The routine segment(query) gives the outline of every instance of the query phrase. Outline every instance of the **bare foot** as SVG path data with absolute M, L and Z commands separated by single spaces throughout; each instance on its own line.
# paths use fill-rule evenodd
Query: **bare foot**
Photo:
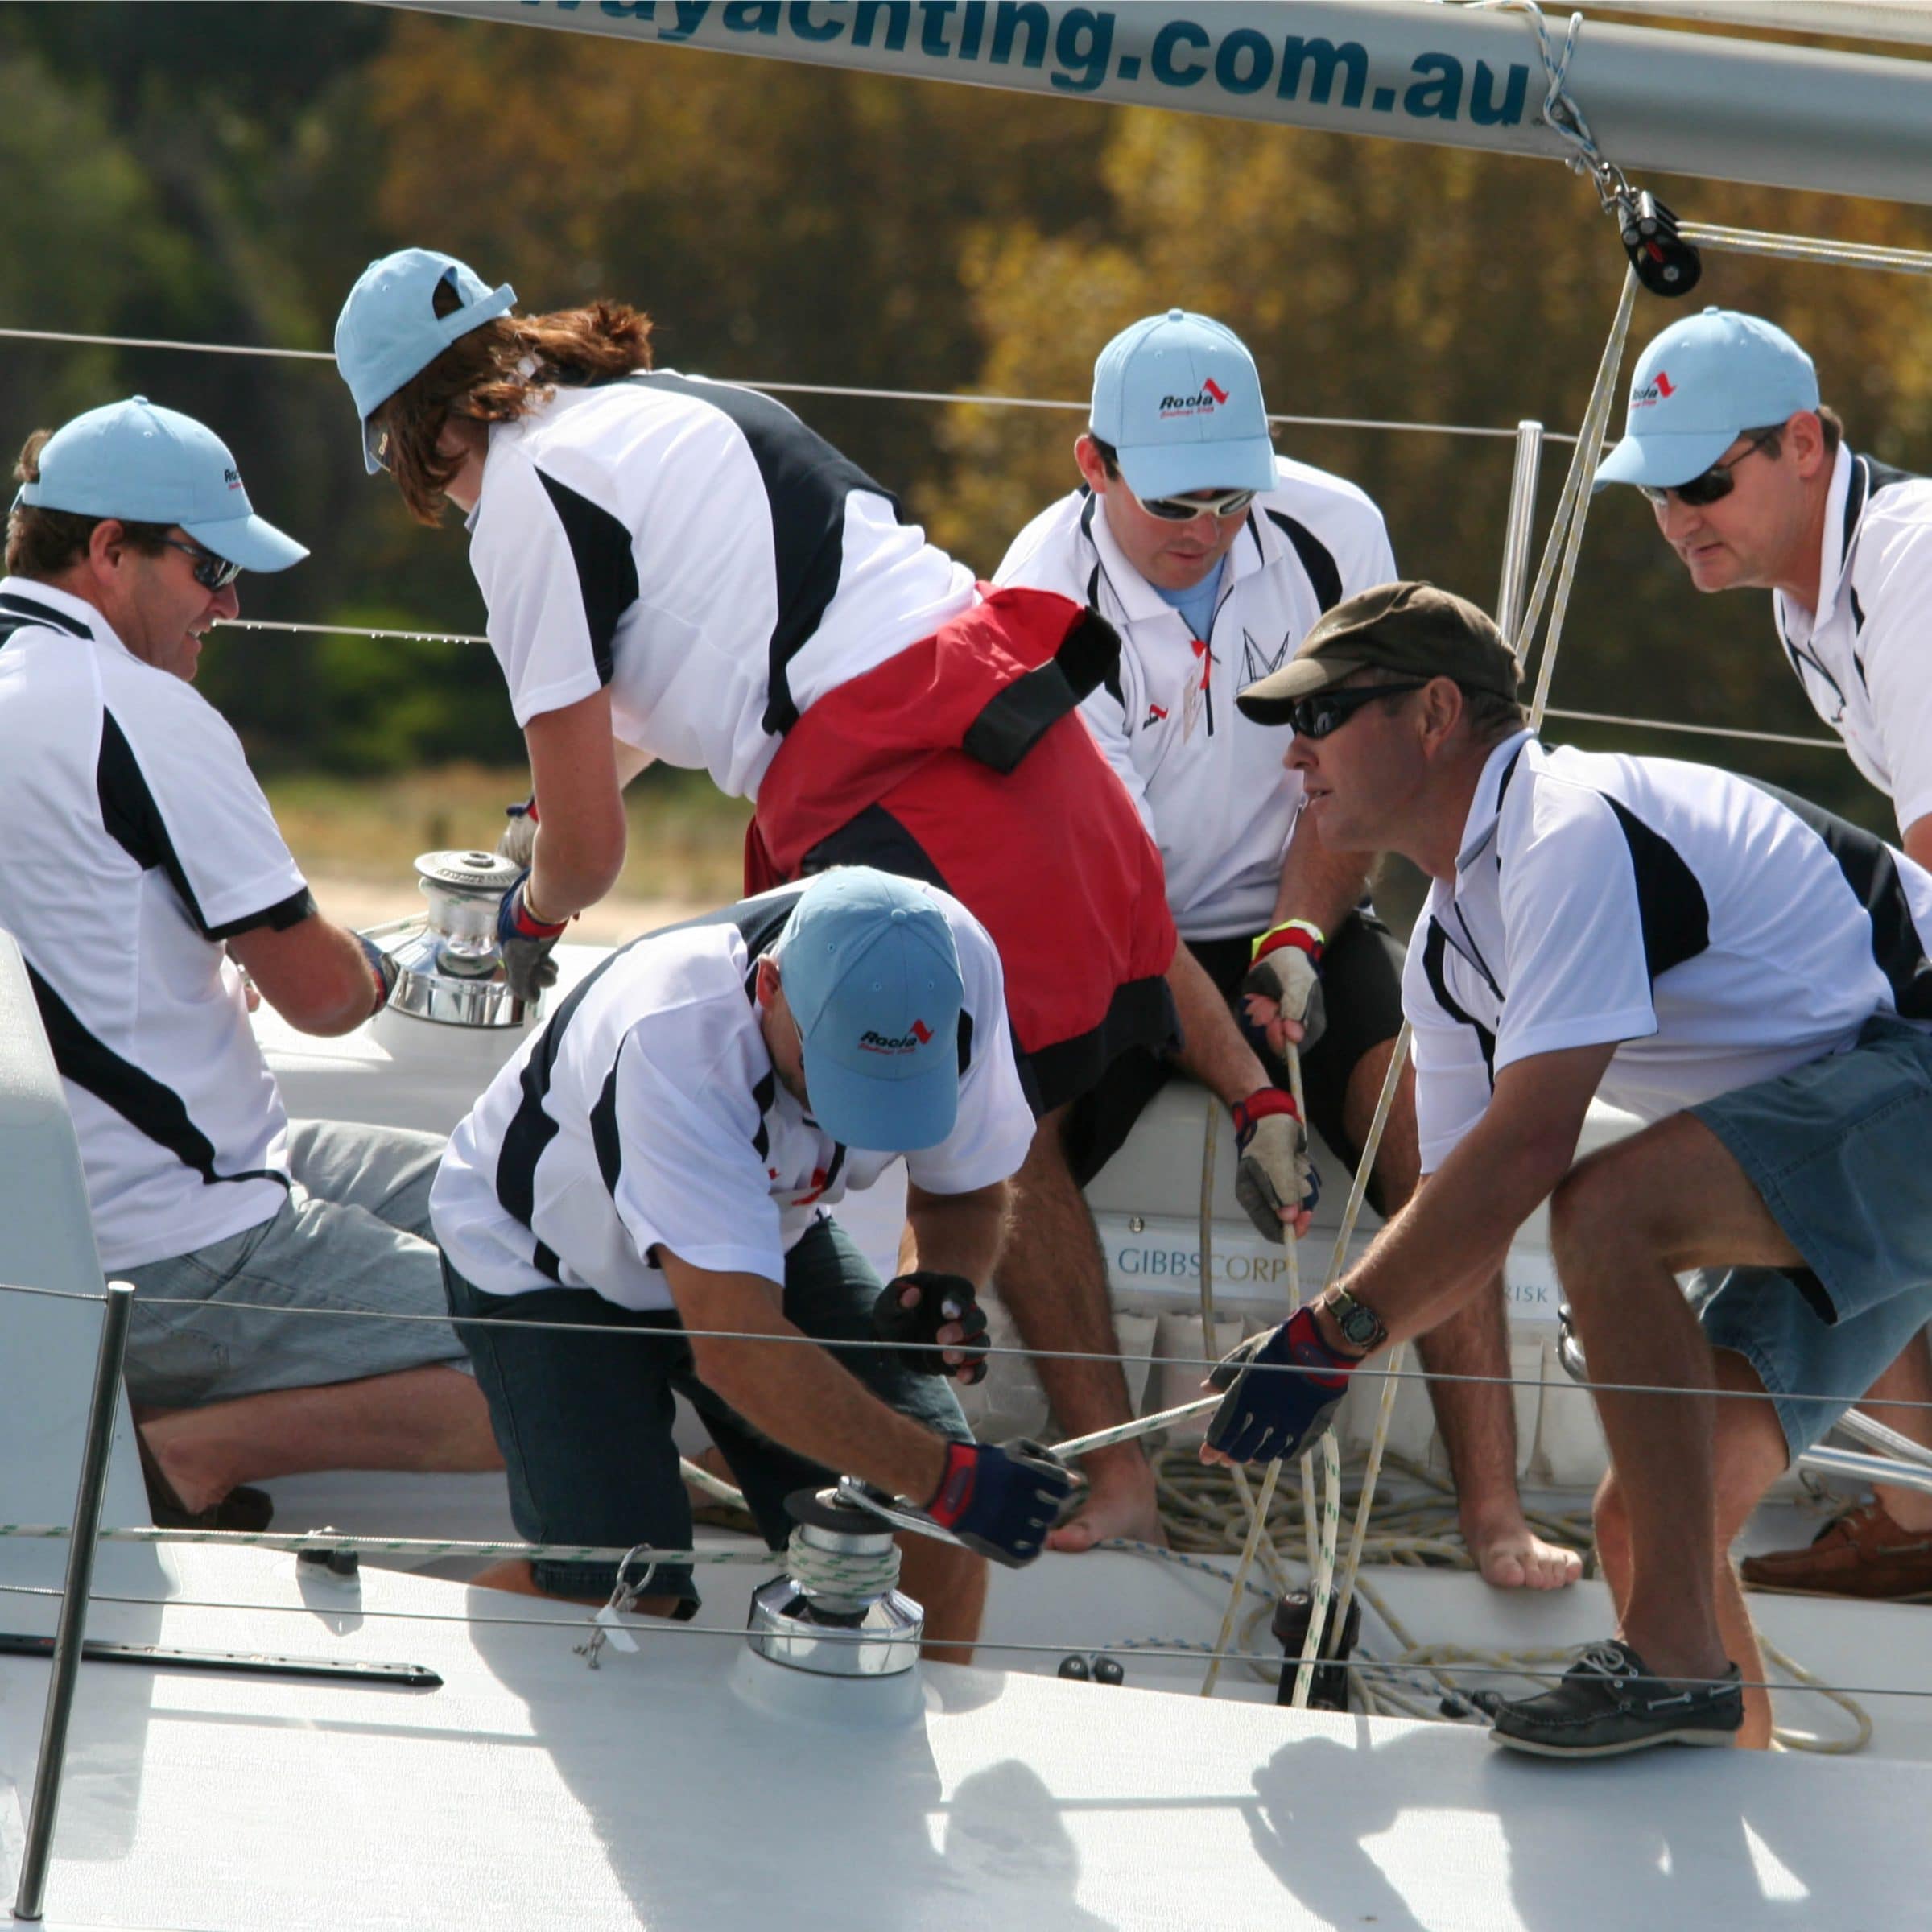
M 1582 1558 L 1577 1552 L 1537 1536 L 1517 1513 L 1489 1525 L 1464 1528 L 1465 1541 L 1485 1582 L 1497 1588 L 1546 1591 L 1563 1588 L 1577 1581 L 1582 1573 Z
M 1086 1500 L 1073 1518 L 1048 1534 L 1048 1549 L 1068 1553 L 1085 1551 L 1098 1542 L 1118 1538 L 1166 1546 L 1167 1538 L 1158 1519 L 1157 1495 L 1152 1469 L 1137 1446 L 1125 1445 L 1122 1450 L 1088 1459 L 1083 1470 L 1090 1486 Z

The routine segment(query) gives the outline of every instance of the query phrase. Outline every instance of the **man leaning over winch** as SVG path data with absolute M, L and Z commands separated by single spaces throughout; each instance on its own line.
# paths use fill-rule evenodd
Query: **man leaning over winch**
M 1588 1646 L 1553 1689 L 1499 1706 L 1493 1735 L 1508 1746 L 1558 1757 L 1601 1757 L 1662 1744 L 1766 1745 L 1772 1725 L 1761 1661 L 1728 1548 L 1768 1487 L 1818 1438 L 1932 1313 L 1932 873 L 1842 819 L 1720 770 L 1674 761 L 1545 749 L 1516 704 L 1517 663 L 1490 620 L 1462 599 L 1414 582 L 1369 591 L 1328 613 L 1287 666 L 1241 696 L 1252 714 L 1294 725 L 1287 753 L 1329 836 L 1406 853 L 1435 881 L 1408 950 L 1403 1005 L 1414 1026 L 1423 1183 L 1358 1265 L 1319 1302 L 1225 1359 L 1212 1379 L 1224 1392 L 1203 1454 L 1253 1462 L 1290 1455 L 1316 1439 L 1364 1360 L 1417 1333 L 1480 1288 L 1527 1216 L 1548 1199 L 1553 1258 L 1577 1325 L 1612 1463 L 1596 1501 L 1598 1550 L 1618 1612 L 1614 1638 Z M 1649 1125 L 1572 1166 L 1588 1103 L 1599 1092 Z
M 962 1661 L 978 1629 L 987 1555 L 1016 1566 L 1036 1558 L 1078 1480 L 1045 1451 L 973 1442 L 949 1384 L 983 1376 L 987 1323 L 976 1298 L 997 1260 L 1018 1172 L 1035 1131 L 1013 1051 L 1000 960 L 984 927 L 950 894 L 870 868 L 839 868 L 621 947 L 560 1003 L 456 1129 L 431 1198 L 450 1302 L 476 1363 L 506 1462 L 515 1523 L 532 1541 L 616 1548 L 687 1549 L 692 1521 L 671 1428 L 675 1393 L 697 1409 L 774 1549 L 787 1539 L 786 1496 L 851 1474 L 922 1509 L 959 1542 L 908 1537 L 905 1576 L 941 1661 Z M 485 1587 L 601 1600 L 683 1619 L 698 1608 L 689 1566 L 547 1558 L 501 1563 L 478 1579 Z M 902 1153 L 910 1186 L 898 1274 L 885 1286 L 829 1212 L 847 1188 L 869 1187 Z
M 320 917 L 231 729 L 192 686 L 206 631 L 237 617 L 241 572 L 286 569 L 308 552 L 253 511 L 230 451 L 201 423 L 136 396 L 31 436 L 19 460 L 0 590 L 0 766 L 9 778 L 10 835 L 0 845 L 0 925 L 18 940 L 77 1133 L 97 1249 L 106 1272 L 135 1286 L 126 1371 L 155 1521 L 170 1526 L 262 1529 L 270 1506 L 246 1482 L 328 1468 L 483 1470 L 498 1467 L 484 1403 L 447 1323 L 355 1318 L 444 1315 L 437 1257 L 427 1235 L 427 1191 L 441 1143 L 398 1129 L 289 1121 L 247 1018 L 255 990 L 295 1028 L 324 1036 L 349 1032 L 385 1003 L 391 971 L 371 944 Z
M 1813 359 L 1784 331 L 1760 317 L 1711 308 L 1665 330 L 1642 352 L 1632 382 L 1624 437 L 1598 471 L 1599 481 L 1633 484 L 1653 506 L 1657 528 L 1700 591 L 1769 588 L 1780 647 L 1820 717 L 1837 733 L 1860 771 L 1893 803 L 1903 851 L 1932 869 L 1932 484 L 1852 450 L 1837 414 L 1823 402 Z M 1740 1574 L 1754 1587 L 1891 1600 L 1932 1600 L 1932 1495 L 1880 1484 L 1871 1501 L 1840 1512 L 1808 1546 L 1747 1558 Z M 1922 1331 L 1874 1383 L 1860 1408 L 1932 1448 L 1932 1353 Z
M 1300 774 L 1282 768 L 1278 734 L 1239 712 L 1236 692 L 1282 664 L 1323 613 L 1346 597 L 1397 576 L 1382 514 L 1354 484 L 1274 452 L 1256 363 L 1241 339 L 1212 318 L 1176 309 L 1136 322 L 1105 345 L 1096 363 L 1089 425 L 1073 448 L 1082 485 L 1043 511 L 1013 540 L 994 580 L 1060 592 L 1089 605 L 1121 634 L 1119 669 L 1084 699 L 1080 712 L 1161 851 L 1169 906 L 1182 939 L 1167 977 L 1183 1025 L 1178 1053 L 1130 1049 L 1068 1111 L 1063 1134 L 1075 1179 L 1090 1181 L 1117 1150 L 1175 1067 L 1199 1080 L 1228 1106 L 1243 1149 L 1271 1114 L 1292 1108 L 1282 1060 L 1237 1017 L 1242 987 L 1266 989 L 1286 1010 L 1301 1054 L 1310 1119 L 1343 1163 L 1357 1164 L 1401 1028 L 1401 948 L 1366 902 L 1371 851 L 1332 847 L 1302 807 Z M 1468 1550 L 1487 1582 L 1502 1587 L 1558 1588 L 1580 1575 L 1580 1558 L 1531 1531 L 1518 1498 L 1503 1282 L 1501 1277 L 1419 1343 L 1435 1408 Z M 1368 1191 L 1378 1211 L 1392 1214 L 1413 1191 L 1418 1174 L 1412 1077 L 1405 1071 L 1381 1138 Z M 1243 1170 L 1236 1190 L 1267 1237 L 1282 1240 L 1282 1218 Z

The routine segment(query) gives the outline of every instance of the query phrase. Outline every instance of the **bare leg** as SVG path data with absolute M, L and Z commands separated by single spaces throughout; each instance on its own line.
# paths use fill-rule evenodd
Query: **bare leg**
M 1430 1393 L 1439 1429 L 1449 1457 L 1465 1542 L 1484 1579 L 1496 1587 L 1557 1588 L 1575 1581 L 1582 1571 L 1578 1554 L 1534 1535 L 1523 1516 L 1516 1480 L 1517 1443 L 1502 1279 L 1500 1275 L 1480 1296 L 1460 1307 L 1417 1343 L 1422 1368 L 1434 1376 L 1493 1377 L 1490 1381 L 1431 1381 Z M 1412 1069 L 1406 1068 L 1377 1153 L 1374 1175 L 1384 1212 L 1392 1214 L 1413 1195 L 1420 1175 Z M 1393 1041 L 1373 1048 L 1355 1067 L 1344 1096 L 1344 1121 L 1352 1141 L 1364 1145 L 1393 1050 Z
M 1008 1237 L 995 1275 L 999 1291 L 1029 1348 L 1118 1357 L 1104 1261 L 1090 1212 L 1068 1166 L 1062 1139 L 1063 1109 L 1042 1118 L 1027 1158 L 1014 1179 L 1014 1200 Z M 1129 1443 L 1086 1457 L 1080 1466 L 1091 1488 L 1087 1504 L 1076 1517 L 1048 1537 L 1050 1549 L 1080 1551 L 1113 1536 L 1162 1542 L 1152 1472 L 1138 1444 Z M 1059 1426 L 1066 1435 L 1080 1435 L 1126 1422 L 1133 1413 L 1119 1361 L 1040 1359 L 1035 1364 Z
M 1723 1399 L 1716 1403 L 1715 1463 L 1716 1498 L 1713 1589 L 1717 1622 L 1724 1649 L 1749 1686 L 1765 1682 L 1765 1667 L 1745 1599 L 1728 1550 L 1768 1488 L 1787 1467 L 1788 1447 L 1770 1402 Z M 1629 1517 L 1614 1472 L 1604 1480 L 1596 1501 L 1599 1558 L 1622 1626 L 1631 1595 L 1633 1569 Z M 1769 1692 L 1761 1688 L 1744 1690 L 1744 1722 L 1736 1740 L 1740 1748 L 1766 1749 L 1773 1739 L 1773 1709 Z M 1762 1385 L 1745 1359 L 1727 1349 L 1713 1352 L 1716 1388 L 1762 1394 Z
M 1800 1260 L 1732 1157 L 1701 1122 L 1680 1113 L 1582 1162 L 1552 1196 L 1550 1226 L 1558 1271 L 1578 1323 L 1608 1446 L 1629 1553 L 1622 1633 L 1656 1674 L 1669 1678 L 1711 1678 L 1722 1675 L 1728 1660 L 1719 1609 L 1715 1369 L 1711 1350 L 1674 1278 L 1677 1270 L 1703 1265 L 1796 1266 Z M 1606 1384 L 1649 1384 L 1670 1393 L 1634 1394 Z
M 1932 1353 L 1926 1331 L 1920 1331 L 1891 1367 L 1876 1381 L 1859 1407 L 1873 1418 L 1922 1445 L 1932 1449 Z M 1932 1530 L 1932 1495 L 1886 1484 L 1875 1485 L 1875 1493 L 1893 1521 L 1907 1530 L 1922 1534 Z M 1891 1402 L 1927 1406 L 1890 1407 Z
M 502 1468 L 485 1402 L 472 1377 L 437 1364 L 357 1381 L 255 1394 L 196 1408 L 157 1413 L 143 1424 L 142 1433 L 170 1485 L 190 1511 L 208 1507 L 242 1483 L 316 1471 L 350 1468 L 467 1472 Z

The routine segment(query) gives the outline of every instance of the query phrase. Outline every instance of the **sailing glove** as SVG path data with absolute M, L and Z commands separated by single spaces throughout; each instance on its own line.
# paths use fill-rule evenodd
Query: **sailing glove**
M 1319 1183 L 1308 1152 L 1307 1133 L 1293 1097 L 1278 1088 L 1261 1088 L 1231 1108 L 1236 1133 L 1237 1162 L 1234 1184 L 1236 1199 L 1261 1235 L 1272 1241 L 1285 1244 L 1289 1232 L 1282 1218 L 1282 1209 L 1312 1209 L 1319 1198 Z
M 506 982 L 515 997 L 528 1005 L 557 980 L 558 967 L 551 956 L 556 942 L 566 929 L 568 921 L 549 923 L 534 918 L 527 907 L 526 894 L 530 873 L 526 868 L 502 896 L 497 918 L 497 938 Z
M 370 1016 L 382 1010 L 394 991 L 400 970 L 394 959 L 374 939 L 360 931 L 353 934 L 369 964 L 376 987 L 376 998 Z
M 1251 965 L 1238 990 L 1244 1017 L 1248 998 L 1258 997 L 1274 1004 L 1281 1019 L 1298 1022 L 1302 1030 L 1298 1050 L 1307 1051 L 1317 1042 L 1325 1027 L 1325 1013 L 1319 970 L 1326 940 L 1320 931 L 1308 922 L 1292 919 L 1269 930 L 1254 942 Z
M 964 1385 L 974 1385 L 985 1378 L 989 1323 L 970 1279 L 938 1270 L 918 1270 L 896 1276 L 882 1290 L 873 1307 L 873 1327 L 877 1339 L 890 1343 L 927 1344 L 896 1351 L 897 1359 L 915 1373 L 927 1376 L 953 1377 Z M 950 1326 L 964 1331 L 960 1340 L 940 1344 L 939 1331 Z M 947 1350 L 964 1359 L 949 1363 L 944 1358 Z
M 1205 1444 L 1238 1463 L 1267 1463 L 1299 1453 L 1313 1445 L 1331 1425 L 1358 1360 L 1332 1350 L 1321 1336 L 1310 1308 L 1304 1306 L 1279 1327 L 1245 1341 L 1216 1364 L 1208 1377 L 1209 1386 L 1225 1392 L 1207 1428 Z
M 533 865 L 535 840 L 539 825 L 537 806 L 534 794 L 528 800 L 505 807 L 506 824 L 495 846 L 497 854 L 527 871 Z
M 927 1513 L 977 1554 L 1010 1567 L 1022 1567 L 1038 1558 L 1046 1536 L 1085 1488 L 1084 1480 L 1043 1447 L 1024 1439 L 1002 1447 L 976 1442 L 949 1443 L 945 1472 L 934 1496 L 926 1505 Z

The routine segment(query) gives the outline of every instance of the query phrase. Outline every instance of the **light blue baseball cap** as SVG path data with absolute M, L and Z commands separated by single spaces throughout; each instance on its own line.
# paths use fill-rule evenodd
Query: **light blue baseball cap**
M 333 345 L 339 372 L 350 389 L 363 430 L 365 468 L 373 474 L 382 467 L 376 453 L 379 439 L 368 422 L 373 412 L 460 336 L 512 308 L 517 297 L 507 283 L 493 290 L 464 262 L 440 251 L 411 247 L 393 253 L 369 265 L 352 287 L 337 319 Z M 453 287 L 461 305 L 444 316 L 435 313 L 435 291 L 446 282 Z
M 792 912 L 778 957 L 782 987 L 803 1042 L 804 1075 L 814 1117 L 838 1141 L 870 1150 L 905 1151 L 937 1146 L 952 1133 L 956 1118 L 960 1079 L 959 1028 L 963 989 L 956 951 L 946 918 L 932 898 L 914 882 L 866 867 L 837 868 L 812 880 Z
M 194 419 L 137 396 L 85 412 L 58 429 L 40 450 L 38 480 L 21 485 L 14 502 L 74 514 L 179 527 L 213 554 L 251 572 L 277 572 L 308 557 L 309 551 L 254 512 L 231 451 L 214 433 Z
M 1685 484 L 1711 468 L 1744 431 L 1781 424 L 1795 413 L 1819 407 L 1819 387 L 1813 360 L 1786 332 L 1761 318 L 1712 306 L 1670 326 L 1649 344 L 1637 362 L 1629 392 L 1624 436 L 1596 473 L 1597 485 L 1619 482 L 1670 489 Z
M 1208 317 L 1175 308 L 1129 325 L 1106 345 L 1096 362 L 1090 419 L 1092 434 L 1117 450 L 1119 468 L 1133 495 L 1146 500 L 1208 489 L 1270 489 L 1278 476 L 1257 371 L 1246 346 L 1228 328 Z

